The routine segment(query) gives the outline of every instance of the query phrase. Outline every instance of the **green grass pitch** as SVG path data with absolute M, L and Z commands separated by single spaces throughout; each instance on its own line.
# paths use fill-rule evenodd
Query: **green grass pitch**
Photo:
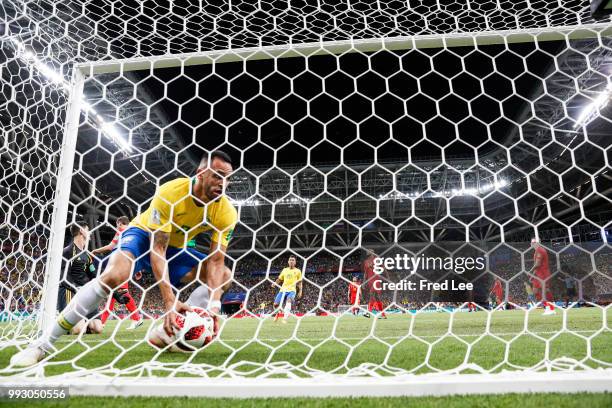
M 252 318 L 226 320 L 219 340 L 194 355 L 179 353 L 159 353 L 143 340 L 150 321 L 137 330 L 126 330 L 130 322 L 108 322 L 103 335 L 65 336 L 56 344 L 64 350 L 46 365 L 46 374 L 51 375 L 82 369 L 91 369 L 103 371 L 109 367 L 127 369 L 152 361 L 166 363 L 168 367 L 176 368 L 184 361 L 209 367 L 205 374 L 213 376 L 220 374 L 224 368 L 240 362 L 248 362 L 233 369 L 253 377 L 265 372 L 263 366 L 286 361 L 299 368 L 296 373 L 311 370 L 333 371 L 340 374 L 367 362 L 379 368 L 397 368 L 416 373 L 454 369 L 463 363 L 473 363 L 487 370 L 518 369 L 532 367 L 546 359 L 551 360 L 561 357 L 570 357 L 592 367 L 612 367 L 612 314 L 608 308 L 583 308 L 569 310 L 564 314 L 561 309 L 555 316 L 542 316 L 542 309 L 530 311 L 504 311 L 468 313 L 443 313 L 393 314 L 386 320 L 351 316 L 290 318 L 288 324 Z M 16 351 L 13 346 L 0 350 L 0 369 L 7 366 L 10 356 Z M 157 375 L 167 375 L 168 371 L 161 370 Z
M 612 394 L 605 393 L 593 394 L 579 393 L 581 394 L 537 394 L 473 395 L 465 396 L 398 398 L 308 398 L 250 399 L 238 400 L 224 399 L 186 398 L 164 398 L 136 397 L 124 398 L 72 397 L 67 401 L 32 401 L 16 403 L 11 401 L 9 407 L 38 407 L 45 408 L 60 407 L 89 408 L 93 405 L 100 406 L 111 406 L 117 408 L 145 407 L 150 408 L 175 407 L 186 408 L 204 407 L 211 408 L 225 408 L 229 406 L 236 408 L 250 407 L 265 408 L 285 407 L 290 408 L 297 407 L 301 408 L 310 407 L 338 407 L 355 408 L 359 407 L 386 408 L 411 407 L 428 408 L 478 408 L 517 407 L 520 403 L 521 408 L 541 408 L 545 407 L 564 408 L 574 407 L 579 408 L 609 408 L 612 404 Z
M 609 308 L 570 309 L 565 314 L 560 310 L 555 316 L 542 316 L 542 310 L 463 313 L 429 313 L 392 315 L 386 320 L 350 316 L 290 318 L 288 324 L 251 318 L 226 320 L 219 340 L 195 355 L 176 353 L 159 353 L 143 341 L 150 321 L 137 330 L 126 330 L 130 322 L 108 322 L 103 335 L 65 336 L 57 344 L 64 350 L 46 365 L 46 374 L 51 375 L 83 369 L 105 371 L 110 367 L 128 370 L 146 362 L 159 361 L 174 369 L 187 361 L 212 367 L 205 375 L 218 375 L 226 367 L 241 361 L 251 362 L 235 369 L 251 377 L 265 372 L 261 365 L 286 361 L 301 369 L 334 371 L 340 374 L 363 363 L 370 363 L 382 367 L 393 367 L 416 373 L 453 369 L 465 362 L 474 363 L 487 370 L 517 369 L 534 366 L 547 358 L 572 357 L 591 367 L 612 367 L 612 317 Z M 144 406 L 151 407 L 177 406 L 177 400 L 181 407 L 202 406 L 287 406 L 390 407 L 411 405 L 423 407 L 500 407 L 521 405 L 525 407 L 553 406 L 558 407 L 612 407 L 612 394 L 538 394 L 526 395 L 508 394 L 499 395 L 404 398 L 338 398 L 250 399 L 231 401 L 226 399 L 124 398 L 72 397 L 69 402 L 27 402 L 27 406 L 90 406 L 96 404 L 124 407 Z M 5 347 L 0 352 L 0 370 L 6 367 L 15 347 Z M 0 333 L 7 335 L 10 324 L 0 324 Z M 159 370 L 156 375 L 168 375 L 169 371 Z

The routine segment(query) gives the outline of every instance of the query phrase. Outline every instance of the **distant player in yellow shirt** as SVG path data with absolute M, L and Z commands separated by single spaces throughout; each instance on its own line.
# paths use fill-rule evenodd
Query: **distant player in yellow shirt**
M 536 305 L 536 298 L 535 298 L 533 289 L 529 281 L 524 281 L 524 285 L 526 293 L 528 298 L 529 306 L 530 308 L 534 308 Z
M 277 279 L 275 284 L 280 286 L 282 282 L 281 288 L 274 300 L 274 309 L 276 312 L 274 321 L 277 321 L 279 316 L 280 310 L 276 310 L 284 303 L 283 312 L 283 323 L 286 323 L 287 317 L 290 313 L 292 304 L 296 297 L 296 288 L 297 290 L 297 299 L 300 299 L 302 295 L 302 273 L 300 269 L 296 268 L 296 259 L 294 256 L 290 256 L 288 260 L 288 267 L 284 268 Z
M 224 289 L 230 283 L 231 272 L 224 264 L 225 252 L 237 221 L 237 211 L 224 194 L 227 178 L 233 170 L 230 157 L 222 151 L 216 151 L 203 157 L 194 177 L 176 178 L 160 186 L 147 209 L 132 220 L 129 226 L 123 233 L 110 258 L 106 268 L 99 278 L 92 280 L 80 289 L 60 315 L 52 329 L 29 347 L 13 356 L 11 364 L 18 367 L 30 366 L 41 360 L 45 354 L 53 350 L 52 344 L 62 335 L 66 333 L 85 316 L 97 309 L 99 303 L 107 298 L 110 292 L 118 288 L 129 279 L 131 274 L 142 270 L 151 271 L 157 280 L 165 308 L 164 329 L 170 336 L 178 326 L 175 320 L 176 314 L 191 310 L 190 306 L 207 307 L 213 314 L 218 313 L 221 307 L 220 299 Z M 172 290 L 195 279 L 206 284 L 195 289 L 186 303 L 179 302 Z M 211 232 L 211 242 L 209 254 L 203 254 L 187 244 L 201 232 Z M 219 329 L 215 322 L 215 332 Z

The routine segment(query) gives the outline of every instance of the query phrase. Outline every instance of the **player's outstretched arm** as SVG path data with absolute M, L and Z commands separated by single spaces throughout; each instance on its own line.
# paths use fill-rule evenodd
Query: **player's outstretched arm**
M 283 279 L 282 274 L 282 272 L 273 284 L 272 283 L 272 288 L 279 287 L 282 285 Z
M 297 290 L 298 288 L 297 295 L 297 299 L 300 299 L 302 296 L 302 280 L 301 277 L 297 284 Z
M 167 269 L 166 254 L 170 236 L 169 233 L 158 231 L 153 233 L 153 246 L 150 259 L 152 270 L 156 281 L 160 282 L 159 287 L 164 305 L 167 312 L 164 323 L 164 329 L 168 335 L 174 335 L 174 328 L 180 329 L 175 319 L 177 313 L 192 310 L 186 305 L 177 301 L 171 286 Z

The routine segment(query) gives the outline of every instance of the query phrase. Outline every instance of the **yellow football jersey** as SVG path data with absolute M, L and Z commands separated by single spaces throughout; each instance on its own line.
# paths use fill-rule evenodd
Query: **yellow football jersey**
M 186 246 L 189 241 L 202 232 L 211 232 L 211 240 L 216 244 L 227 246 L 232 236 L 237 220 L 237 211 L 225 195 L 205 206 L 196 205 L 194 198 L 191 194 L 193 179 L 189 178 L 178 178 L 160 186 L 147 210 L 137 216 L 130 224 L 146 231 L 161 231 L 170 233 L 169 246 L 181 248 Z
M 296 286 L 298 282 L 302 279 L 302 273 L 300 269 L 296 268 L 289 269 L 291 268 L 285 267 L 279 276 L 283 281 L 281 289 L 282 292 L 291 292 L 296 291 Z

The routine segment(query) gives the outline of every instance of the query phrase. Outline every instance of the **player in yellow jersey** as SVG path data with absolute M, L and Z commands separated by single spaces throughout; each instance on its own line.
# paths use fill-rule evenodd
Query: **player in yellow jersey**
M 14 355 L 10 362 L 14 366 L 30 366 L 41 360 L 45 354 L 53 350 L 52 344 L 62 335 L 67 333 L 79 321 L 97 308 L 99 303 L 107 298 L 109 293 L 128 280 L 131 274 L 142 270 L 151 271 L 158 282 L 165 308 L 164 329 L 170 336 L 178 326 L 175 320 L 176 314 L 192 310 L 190 306 L 207 307 L 214 314 L 218 313 L 221 307 L 220 299 L 224 289 L 230 284 L 231 272 L 224 264 L 225 252 L 237 221 L 237 211 L 224 194 L 227 178 L 233 170 L 230 157 L 222 151 L 216 151 L 203 157 L 194 177 L 175 179 L 160 186 L 146 211 L 138 215 L 123 233 L 103 273 L 82 287 L 65 309 L 61 313 L 52 329 L 29 347 Z M 211 244 L 209 254 L 204 254 L 186 244 L 201 232 L 211 232 Z M 181 303 L 172 290 L 195 279 L 206 284 L 195 289 L 186 303 Z M 215 333 L 219 329 L 215 322 Z
M 274 284 L 280 286 L 282 282 L 281 288 L 274 300 L 274 309 L 276 312 L 274 321 L 277 321 L 281 310 L 277 310 L 284 302 L 283 313 L 283 323 L 286 323 L 287 317 L 291 311 L 292 302 L 296 299 L 296 288 L 297 290 L 297 299 L 300 299 L 302 295 L 302 273 L 300 269 L 296 268 L 296 259 L 294 256 L 290 256 L 288 260 L 288 267 L 284 268 Z

